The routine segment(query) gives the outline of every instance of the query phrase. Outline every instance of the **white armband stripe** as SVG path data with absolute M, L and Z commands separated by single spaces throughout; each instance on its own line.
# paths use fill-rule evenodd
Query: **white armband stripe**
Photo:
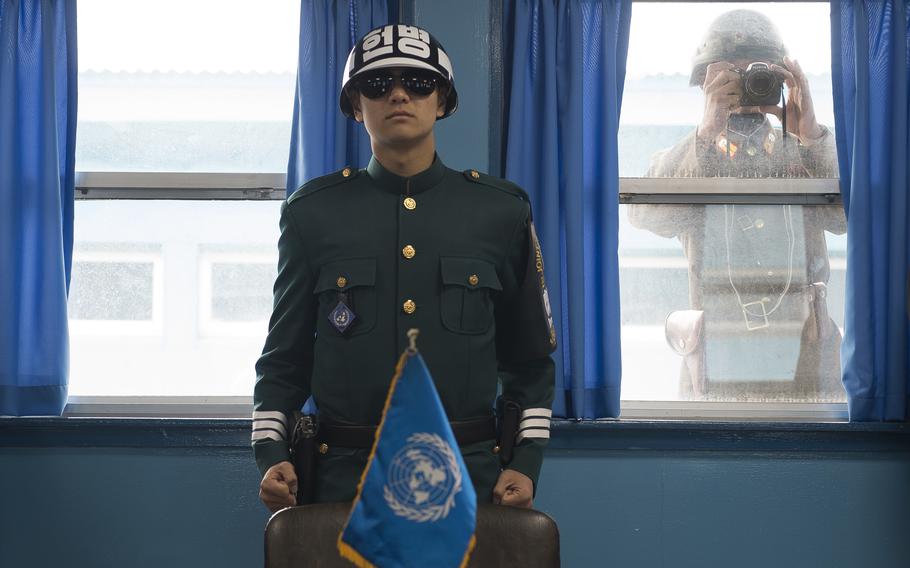
M 540 427 L 549 429 L 550 425 L 550 418 L 528 418 L 522 420 L 519 425 L 519 429 L 522 429 L 532 427 Z
M 539 432 L 544 433 L 549 437 L 549 427 L 531 426 L 526 427 L 519 428 L 519 433 L 527 431 L 535 431 Z
M 550 417 L 542 415 L 529 415 L 531 416 L 523 417 L 521 420 L 522 422 L 527 420 L 538 419 L 550 420 Z
M 283 439 L 287 436 L 287 430 L 284 424 L 278 420 L 269 418 L 270 419 L 262 419 L 254 420 L 252 426 L 253 430 L 268 429 L 273 429 L 280 433 Z
M 539 418 L 545 417 L 550 418 L 552 417 L 552 410 L 548 408 L 528 408 L 523 410 L 522 415 L 522 421 L 526 418 L 532 417 Z
M 256 420 L 269 419 L 273 419 L 278 421 L 287 427 L 287 418 L 284 412 L 278 411 L 253 411 L 252 418 L 255 422 Z
M 252 441 L 255 441 L 265 439 L 269 439 L 277 441 L 284 441 L 284 437 L 276 430 L 269 428 L 265 428 L 263 429 L 259 429 L 253 430 L 252 435 Z
M 521 443 L 525 438 L 532 439 L 530 438 L 539 439 L 550 439 L 550 433 L 549 428 L 542 428 L 532 427 L 525 429 L 519 431 L 516 437 L 516 443 Z

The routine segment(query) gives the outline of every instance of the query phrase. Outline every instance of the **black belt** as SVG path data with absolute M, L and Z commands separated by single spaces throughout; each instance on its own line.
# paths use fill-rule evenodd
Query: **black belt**
M 374 441 L 377 426 L 370 426 L 320 422 L 316 438 L 318 443 L 331 447 L 335 446 L 349 448 L 372 448 Z M 496 425 L 494 416 L 482 418 L 449 422 L 459 446 L 496 439 Z

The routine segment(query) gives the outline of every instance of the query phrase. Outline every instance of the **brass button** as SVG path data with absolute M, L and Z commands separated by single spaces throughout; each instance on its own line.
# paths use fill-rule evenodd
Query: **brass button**
M 471 170 L 470 174 L 472 178 L 477 179 L 479 179 L 480 175 L 476 170 Z
M 343 288 L 346 286 L 347 282 L 346 278 L 343 276 L 339 276 L 336 281 L 337 287 L 339 288 Z
M 329 448 L 327 444 L 325 443 L 321 443 L 318 448 L 319 453 L 324 455 L 328 452 Z
M 344 178 L 350 177 L 350 176 L 352 172 L 351 168 L 347 167 L 342 170 L 342 174 Z
M 416 310 L 416 305 L 414 301 L 409 299 L 403 303 L 403 311 L 408 314 L 413 314 Z
M 496 454 L 500 453 L 501 449 L 499 445 L 497 445 L 493 447 L 492 451 L 495 455 Z
M 470 285 L 475 286 L 479 283 L 479 279 L 477 275 L 476 274 L 472 274 L 468 279 L 468 281 Z
M 403 204 L 406 209 L 410 210 L 414 210 L 416 207 L 416 200 L 410 197 L 408 197 L 404 199 Z
M 416 251 L 413 246 L 409 245 L 407 245 L 402 249 L 402 253 L 405 259 L 411 259 L 415 256 L 416 252 Z

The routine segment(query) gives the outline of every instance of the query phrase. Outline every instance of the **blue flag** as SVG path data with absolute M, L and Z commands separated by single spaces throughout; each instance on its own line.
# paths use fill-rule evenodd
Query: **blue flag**
M 475 543 L 476 495 L 466 467 L 428 370 L 421 356 L 414 351 L 402 354 L 393 377 L 371 455 L 363 474 L 349 518 L 337 541 L 340 554 L 362 568 L 384 568 L 417 566 L 450 567 L 465 567 Z

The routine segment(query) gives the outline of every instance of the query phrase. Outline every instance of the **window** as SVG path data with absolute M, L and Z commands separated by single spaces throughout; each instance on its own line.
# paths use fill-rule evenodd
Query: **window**
M 830 30 L 829 5 L 824 2 L 736 3 L 636 2 L 633 8 L 619 137 L 620 177 L 641 177 L 647 175 L 652 159 L 658 151 L 667 149 L 691 133 L 703 115 L 705 100 L 701 88 L 690 86 L 694 56 L 710 23 L 717 17 L 732 10 L 747 9 L 767 15 L 777 27 L 789 54 L 798 61 L 807 77 L 818 122 L 834 130 L 833 101 L 830 71 Z M 780 123 L 776 117 L 770 117 L 771 122 L 779 129 Z
M 846 226 L 838 195 L 830 69 L 828 4 L 820 3 L 648 3 L 634 5 L 619 138 L 621 183 L 620 260 L 624 408 L 635 407 L 635 401 L 696 401 L 750 403 L 838 403 L 846 399 L 839 376 L 839 347 L 843 317 Z M 805 75 L 821 136 L 784 135 L 782 121 L 773 114 L 735 112 L 724 119 L 718 132 L 711 131 L 704 76 L 712 71 L 703 61 L 730 60 L 733 74 L 781 62 L 767 54 L 777 45 L 766 19 L 741 13 L 715 28 L 720 31 L 705 41 L 705 32 L 714 19 L 739 8 L 758 12 L 774 23 L 790 57 L 796 59 Z
M 240 411 L 221 406 L 220 413 L 246 415 L 255 377 L 254 365 L 266 335 L 277 256 L 278 218 L 287 164 L 296 75 L 300 2 L 290 0 L 258 3 L 236 0 L 163 1 L 127 4 L 110 0 L 86 0 L 79 2 L 79 121 L 76 153 L 77 191 L 74 264 L 70 302 L 71 350 L 70 399 L 95 412 L 108 412 L 91 404 L 103 396 L 172 403 L 180 396 L 207 403 L 238 401 Z
M 124 3 L 113 0 L 86 0 L 79 3 L 79 114 L 76 167 L 81 172 L 285 172 L 287 161 L 296 72 L 299 2 L 285 0 L 257 3 L 234 0 L 157 1 Z
M 71 298 L 71 393 L 75 395 L 133 396 L 137 395 L 250 396 L 255 378 L 253 367 L 264 341 L 271 304 L 271 286 L 276 269 L 279 201 L 119 200 L 78 200 L 75 230 L 83 243 L 103 241 L 92 250 L 85 243 L 76 251 Z

